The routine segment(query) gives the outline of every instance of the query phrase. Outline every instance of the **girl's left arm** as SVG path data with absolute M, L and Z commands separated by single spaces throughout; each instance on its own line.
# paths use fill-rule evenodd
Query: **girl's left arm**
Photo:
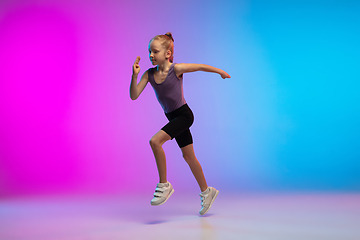
M 218 73 L 223 79 L 227 78 L 231 78 L 230 75 L 221 69 L 213 67 L 208 65 L 202 64 L 196 64 L 178 63 L 180 64 L 175 64 L 174 68 L 176 75 L 181 77 L 183 73 L 194 72 L 198 71 L 211 72 Z

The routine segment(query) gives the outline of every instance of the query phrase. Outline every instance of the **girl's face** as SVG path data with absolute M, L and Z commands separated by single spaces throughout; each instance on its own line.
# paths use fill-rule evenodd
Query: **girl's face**
M 149 47 L 149 58 L 153 65 L 158 65 L 163 63 L 166 61 L 168 61 L 169 56 L 170 58 L 171 52 L 168 50 L 167 50 L 162 46 L 160 41 L 158 40 L 154 40 L 150 42 Z

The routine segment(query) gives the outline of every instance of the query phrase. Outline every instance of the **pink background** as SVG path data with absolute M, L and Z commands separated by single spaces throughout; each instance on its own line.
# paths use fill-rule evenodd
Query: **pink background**
M 209 73 L 192 73 L 185 76 L 184 83 L 185 98 L 196 116 L 192 129 L 195 152 L 202 165 L 209 184 L 218 188 L 231 191 L 306 189 L 324 190 L 333 189 L 360 190 L 359 174 L 358 107 L 353 106 L 359 99 L 355 86 L 359 86 L 359 74 L 353 66 L 359 52 L 359 33 L 344 30 L 344 26 L 358 26 L 357 4 L 329 4 L 325 11 L 321 4 L 304 3 L 304 5 L 277 2 L 270 6 L 260 1 L 109 1 L 30 1 L 13 0 L 0 2 L 0 196 L 59 192 L 82 193 L 115 193 L 136 192 L 143 188 L 153 190 L 158 180 L 156 165 L 148 141 L 167 121 L 149 84 L 137 101 L 129 99 L 129 87 L 132 71 L 131 67 L 136 57 L 141 56 L 141 74 L 151 66 L 146 46 L 153 36 L 171 31 L 175 39 L 175 62 L 188 62 L 209 64 L 224 69 L 233 77 L 224 81 L 218 75 Z M 163 145 L 168 158 L 168 178 L 176 188 L 199 189 L 175 142 L 171 141 Z M 298 13 L 299 5 L 308 17 L 301 21 L 302 14 Z M 333 13 L 343 16 L 341 21 L 332 18 Z M 345 62 L 332 65 L 340 56 Z M 341 75 L 343 85 L 336 84 Z M 344 88 L 351 83 L 354 88 Z M 334 101 L 334 95 L 341 96 Z

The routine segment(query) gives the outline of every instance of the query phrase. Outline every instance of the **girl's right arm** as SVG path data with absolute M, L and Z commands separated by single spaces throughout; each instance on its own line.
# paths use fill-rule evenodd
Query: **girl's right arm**
M 198 71 L 211 72 L 218 73 L 223 79 L 227 78 L 231 78 L 230 75 L 221 69 L 213 67 L 208 65 L 202 64 L 193 64 L 183 63 L 179 63 L 174 66 L 175 73 L 179 76 L 181 77 L 183 74 L 183 73 L 194 72 Z
M 138 56 L 135 61 L 134 65 L 133 66 L 133 73 L 131 82 L 130 87 L 130 97 L 132 100 L 136 100 L 142 92 L 146 86 L 148 82 L 148 71 L 147 71 L 143 74 L 139 83 L 137 85 L 137 78 L 140 71 L 139 60 L 140 62 L 140 57 Z

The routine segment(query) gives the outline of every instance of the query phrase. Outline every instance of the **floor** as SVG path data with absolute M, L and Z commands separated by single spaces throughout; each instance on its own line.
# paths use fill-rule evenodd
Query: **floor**
M 218 239 L 225 240 L 230 239 L 263 240 L 316 240 L 320 239 L 327 240 L 360 240 L 360 193 L 310 193 L 306 194 L 284 193 L 250 194 L 229 195 L 220 192 L 210 211 L 204 216 L 199 216 L 200 204 L 200 196 L 181 196 L 175 194 L 164 204 L 160 206 L 151 206 L 149 196 L 136 195 L 125 196 L 47 196 L 23 197 L 0 199 L 0 240 L 97 240 L 118 239 L 123 240 L 152 239 L 156 240 L 169 239 L 193 240 L 200 239 L 213 240 Z

